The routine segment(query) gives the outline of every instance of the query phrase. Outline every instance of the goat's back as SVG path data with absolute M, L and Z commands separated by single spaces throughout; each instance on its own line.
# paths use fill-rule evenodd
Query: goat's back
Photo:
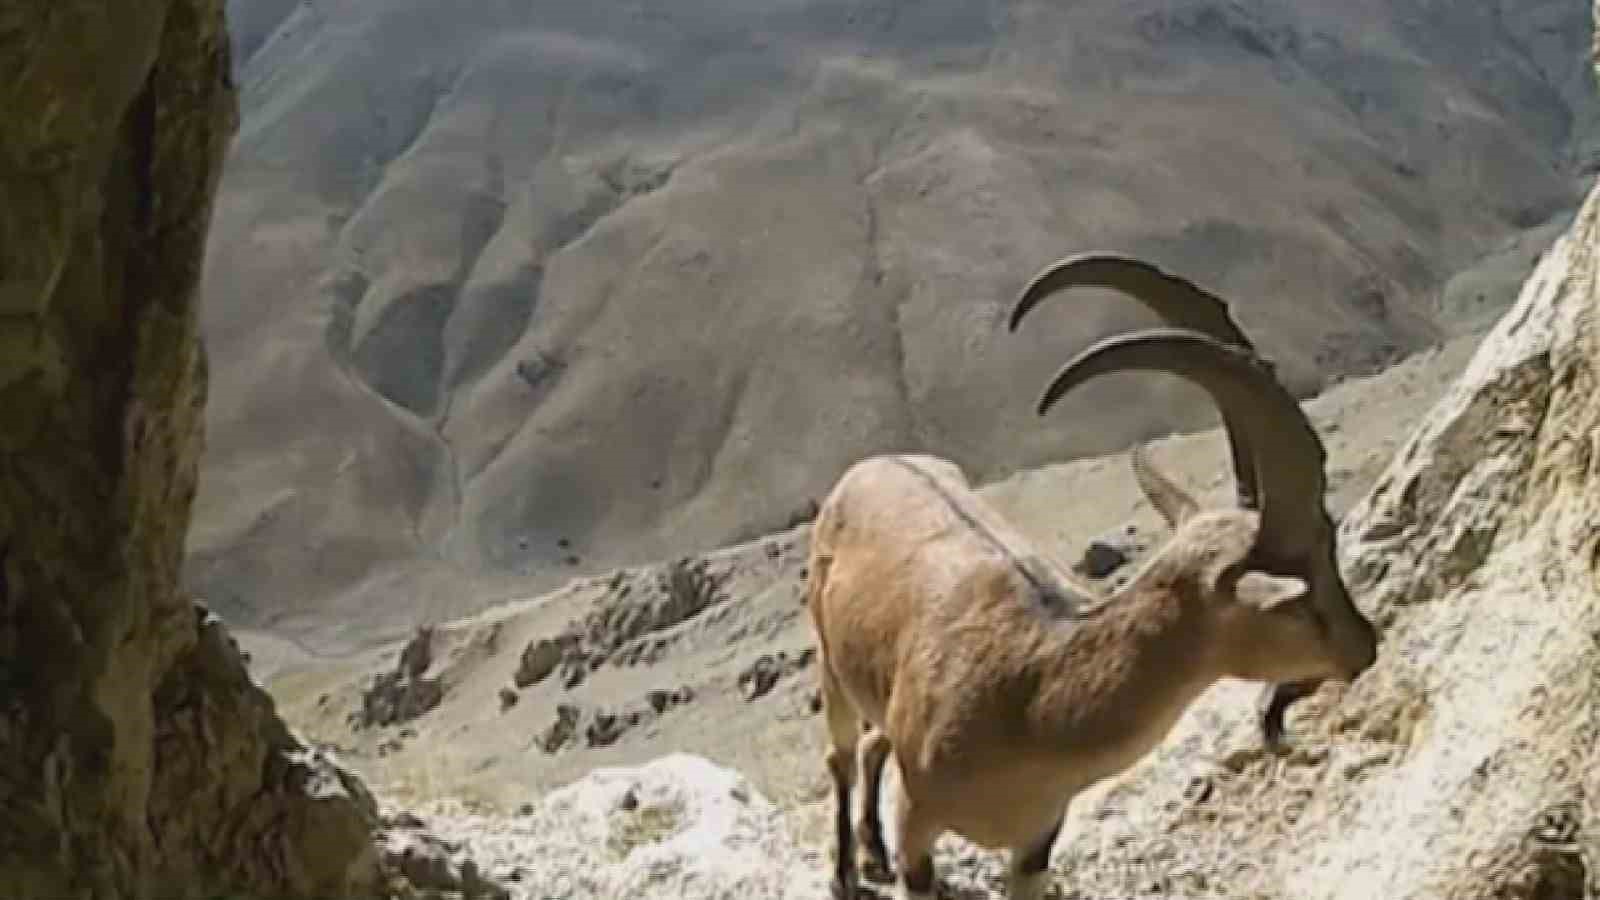
M 974 491 L 960 468 L 948 460 L 928 455 L 878 455 L 858 462 L 845 472 L 820 509 L 812 534 L 813 546 L 839 545 L 920 547 L 937 540 L 949 541 L 952 550 L 959 546 L 971 552 L 1003 556 L 1011 553 L 1029 558 L 1040 557 L 1029 540 Z
M 1040 607 L 1020 594 L 1031 593 L 1022 565 L 1043 571 L 1048 582 L 1055 585 L 1054 568 L 1035 553 L 1029 543 L 973 492 L 958 466 L 936 457 L 907 455 L 870 457 L 849 469 L 821 507 L 812 531 L 808 602 L 825 664 L 865 719 L 882 724 L 894 689 L 915 690 L 906 673 L 926 673 L 930 654 L 944 655 L 951 631 L 1013 632 L 1018 619 L 1039 615 Z M 905 665 L 911 657 L 922 656 L 917 665 Z

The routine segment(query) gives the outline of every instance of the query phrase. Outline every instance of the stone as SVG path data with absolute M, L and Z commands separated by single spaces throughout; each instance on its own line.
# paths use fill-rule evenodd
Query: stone
M 1138 539 L 1136 529 L 1130 526 L 1091 540 L 1086 546 L 1081 558 L 1074 566 L 1075 571 L 1091 579 L 1104 579 L 1116 573 L 1147 550 L 1145 544 Z
M 514 684 L 521 689 L 537 684 L 552 673 L 576 648 L 575 635 L 564 634 L 557 638 L 544 638 L 528 643 L 520 658 L 518 667 L 513 677 Z
M 257 896 L 377 897 L 382 881 L 371 839 L 376 813 L 360 782 L 288 731 L 218 618 L 183 593 L 178 579 L 195 493 L 206 392 L 206 361 L 197 334 L 196 293 L 219 174 L 239 119 L 223 0 L 155 0 L 138 4 L 8 0 L 0 17 L 0 195 L 0 590 L 0 835 L 0 896 L 86 898 Z

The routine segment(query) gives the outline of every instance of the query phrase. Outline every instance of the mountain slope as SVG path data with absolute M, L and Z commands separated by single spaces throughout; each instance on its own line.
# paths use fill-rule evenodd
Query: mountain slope
M 188 570 L 190 583 L 232 619 L 335 645 L 393 635 L 412 620 L 463 612 L 514 586 L 523 593 L 603 568 L 702 549 L 781 525 L 857 456 L 883 449 L 925 448 L 953 456 L 981 478 L 1209 419 L 1188 389 L 1161 378 L 1108 378 L 1044 422 L 1030 412 L 1037 386 L 1064 356 L 1107 327 L 1141 319 L 1101 296 L 1044 313 L 1027 335 L 1007 336 L 999 323 L 1008 295 L 1045 261 L 1087 247 L 1140 253 L 1237 298 L 1240 319 L 1301 392 L 1435 342 L 1476 311 L 1436 302 L 1446 280 L 1524 230 L 1564 220 L 1592 140 L 1594 107 L 1582 58 L 1589 12 L 1578 0 L 1449 4 L 1388 0 L 1338 4 L 1137 0 L 1072 4 L 797 0 L 479 4 L 234 1 L 245 122 L 225 176 L 207 267 L 205 328 L 214 371 L 209 443 Z
M 1328 685 L 1293 710 L 1285 753 L 1262 746 L 1259 685 L 1229 679 L 1205 692 L 1146 759 L 1075 797 L 1052 855 L 1053 878 L 1066 896 L 1366 900 L 1587 900 L 1600 891 L 1600 755 L 1600 607 L 1593 590 L 1600 563 L 1600 506 L 1596 506 L 1600 277 L 1600 191 L 1596 191 L 1480 346 L 1468 337 L 1371 378 L 1347 383 L 1306 406 L 1329 448 L 1330 510 L 1340 514 L 1341 565 L 1354 597 L 1382 632 L 1377 663 L 1351 685 Z M 320 737 L 508 883 L 515 897 L 625 894 L 652 869 L 694 898 L 825 896 L 835 824 L 809 630 L 798 602 L 808 525 L 696 560 L 712 585 L 707 603 L 664 605 L 647 572 L 621 572 L 445 625 L 429 637 L 440 704 L 410 720 L 375 728 L 349 728 L 343 714 L 372 691 L 374 665 L 394 666 L 392 651 L 279 673 L 273 688 L 295 720 Z M 1119 455 L 1020 473 L 983 492 L 1049 551 L 1075 549 L 1093 527 L 1133 525 L 1145 544 L 1166 538 Z M 978 900 L 1003 898 L 1004 857 L 947 834 L 936 845 L 942 895 Z M 1232 501 L 1231 480 L 1216 464 L 1225 438 L 1214 430 L 1157 443 L 1157 458 L 1189 486 L 1203 486 L 1207 505 Z M 722 833 L 732 848 L 779 848 L 754 867 L 738 852 L 684 853 L 685 834 L 713 847 Z M 530 665 L 551 642 L 567 648 L 551 669 Z M 734 772 L 713 772 L 687 752 L 747 775 L 748 787 L 729 788 Z M 1082 519 L 1049 515 L 1072 501 L 1086 507 Z

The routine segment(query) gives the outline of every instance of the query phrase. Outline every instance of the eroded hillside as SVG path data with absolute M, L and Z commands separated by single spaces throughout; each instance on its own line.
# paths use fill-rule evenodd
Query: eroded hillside
M 382 3 L 232 0 L 244 119 L 225 177 L 208 259 L 204 324 L 214 370 L 208 446 L 188 569 L 189 582 L 235 622 L 273 627 L 324 648 L 394 637 L 414 624 L 615 567 L 702 550 L 782 526 L 850 461 L 876 449 L 928 448 L 954 456 L 982 479 L 1200 420 L 1191 394 L 1167 381 L 1108 379 L 1045 422 L 1031 416 L 1033 392 L 1051 367 L 1091 336 L 1134 315 L 1093 295 L 1017 337 L 996 326 L 1007 296 L 1041 264 L 1068 250 L 1102 247 L 1147 255 L 1236 299 L 1241 319 L 1299 390 L 1397 358 L 1492 315 L 1575 201 L 1596 109 L 1583 59 L 1590 23 L 1580 0 L 1291 2 L 796 2 Z

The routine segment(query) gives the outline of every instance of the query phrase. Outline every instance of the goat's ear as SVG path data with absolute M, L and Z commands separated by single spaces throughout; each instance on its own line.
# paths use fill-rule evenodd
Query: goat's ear
M 1234 592 L 1238 601 L 1248 606 L 1262 610 L 1269 610 L 1305 596 L 1309 589 L 1308 583 L 1299 577 L 1286 575 L 1276 575 L 1258 571 L 1246 571 L 1236 580 Z

